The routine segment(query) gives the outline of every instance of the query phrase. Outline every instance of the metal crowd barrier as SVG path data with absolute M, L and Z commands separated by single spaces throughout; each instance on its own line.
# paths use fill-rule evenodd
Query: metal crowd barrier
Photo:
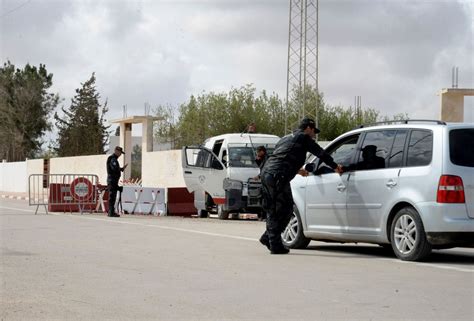
M 30 206 L 37 206 L 35 214 L 37 213 L 39 206 L 44 206 L 47 214 L 49 211 L 78 212 L 82 213 L 86 210 L 94 211 L 97 205 L 98 187 L 98 176 L 91 174 L 33 174 L 29 176 L 28 188 L 29 202 Z

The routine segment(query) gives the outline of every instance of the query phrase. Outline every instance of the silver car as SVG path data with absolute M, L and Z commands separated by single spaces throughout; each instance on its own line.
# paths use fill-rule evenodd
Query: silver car
M 404 121 L 397 123 L 364 127 L 343 134 L 325 148 L 337 163 L 344 165 L 346 171 L 341 176 L 315 158 L 305 167 L 312 173 L 305 177 L 297 175 L 291 184 L 295 206 L 293 216 L 282 236 L 285 245 L 290 248 L 305 248 L 311 240 L 346 242 L 365 242 L 391 246 L 396 256 L 403 260 L 417 261 L 425 258 L 435 249 L 474 245 L 474 123 L 446 123 L 439 121 Z

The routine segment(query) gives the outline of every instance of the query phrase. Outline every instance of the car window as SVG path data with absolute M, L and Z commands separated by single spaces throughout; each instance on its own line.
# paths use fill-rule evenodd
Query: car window
M 430 164 L 432 159 L 432 155 L 433 135 L 431 131 L 425 130 L 412 130 L 410 135 L 408 149 L 407 162 L 407 166 L 422 166 Z
M 360 134 L 356 134 L 348 137 L 346 137 L 332 145 L 325 152 L 329 153 L 336 163 L 344 166 L 348 166 L 351 162 L 353 157 L 356 150 L 357 142 Z M 334 173 L 334 170 L 330 168 L 319 160 L 319 158 L 316 158 L 312 161 L 319 165 L 315 173 L 317 174 Z
M 450 158 L 452 163 L 456 165 L 470 167 L 474 167 L 474 148 L 472 147 L 474 140 L 474 129 L 470 128 L 472 129 L 457 129 L 449 131 L 449 144 Z
M 396 130 L 384 130 L 382 131 L 370 131 L 366 133 L 363 143 L 359 151 L 358 150 L 357 162 L 349 167 L 350 169 L 359 170 L 368 170 L 384 168 L 386 167 L 386 160 L 388 157 L 396 134 Z
M 403 153 L 408 130 L 397 130 L 397 131 L 389 157 L 386 160 L 386 165 L 391 168 L 402 167 L 403 163 Z
M 356 150 L 356 147 L 359 136 L 359 133 L 358 135 L 351 136 L 345 139 L 337 146 L 329 151 L 329 153 L 333 158 L 335 163 L 340 164 L 344 166 L 349 165 L 353 157 Z

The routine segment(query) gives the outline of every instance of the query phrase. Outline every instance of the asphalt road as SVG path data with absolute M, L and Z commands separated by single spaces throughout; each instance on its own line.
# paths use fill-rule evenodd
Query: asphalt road
M 312 242 L 307 250 L 292 250 L 289 255 L 273 256 L 256 241 L 264 229 L 264 222 L 187 218 L 131 216 L 115 218 L 89 214 L 43 214 L 34 215 L 34 209 L 25 201 L 0 199 L 0 320 L 474 320 L 474 249 L 457 249 L 436 251 L 426 263 L 403 263 L 381 247 L 366 244 L 340 245 Z

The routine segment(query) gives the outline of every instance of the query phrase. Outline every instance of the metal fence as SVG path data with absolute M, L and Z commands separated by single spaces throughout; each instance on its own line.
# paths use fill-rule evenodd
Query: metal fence
M 92 211 L 96 209 L 99 189 L 98 186 L 98 176 L 91 174 L 33 174 L 29 176 L 28 184 L 29 206 L 37 206 L 35 213 L 36 214 L 40 206 L 44 206 L 47 214 L 49 211 L 78 212 L 82 213 L 86 210 Z

